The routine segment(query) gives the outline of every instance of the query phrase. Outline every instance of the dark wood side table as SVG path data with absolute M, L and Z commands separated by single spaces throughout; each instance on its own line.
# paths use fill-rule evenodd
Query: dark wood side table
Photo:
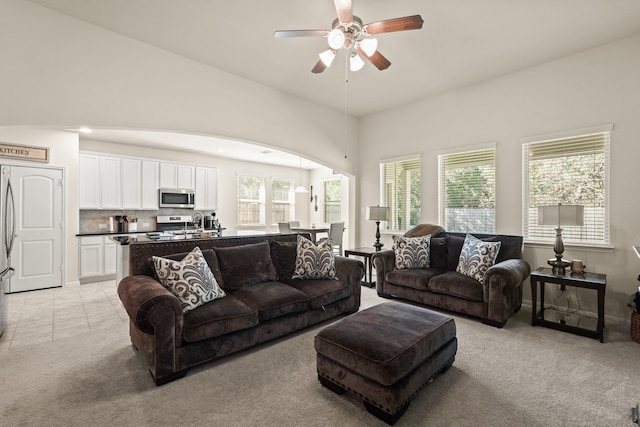
M 587 337 L 599 339 L 602 344 L 604 341 L 604 314 L 606 281 L 606 275 L 602 274 L 592 273 L 575 274 L 570 272 L 564 275 L 554 275 L 551 268 L 544 268 L 540 267 L 530 274 L 532 302 L 532 326 L 538 325 L 572 333 Z M 559 285 L 563 289 L 567 286 L 571 286 L 579 288 L 593 289 L 597 291 L 598 316 L 595 330 L 579 326 L 579 323 L 575 325 L 570 324 L 563 319 L 552 319 L 559 311 L 546 308 L 544 303 L 545 297 L 545 283 L 550 283 Z M 537 301 L 537 295 L 538 283 L 540 290 L 540 310 L 538 310 Z M 574 313 L 573 316 L 582 317 Z
M 372 288 L 376 286 L 375 285 L 372 280 L 372 257 L 376 252 L 375 247 L 359 247 L 361 248 L 348 249 L 344 251 L 345 257 L 349 257 L 350 255 L 359 256 L 364 258 L 365 272 L 365 280 L 361 283 L 364 285 Z M 368 279 L 367 276 L 367 271 L 368 273 Z

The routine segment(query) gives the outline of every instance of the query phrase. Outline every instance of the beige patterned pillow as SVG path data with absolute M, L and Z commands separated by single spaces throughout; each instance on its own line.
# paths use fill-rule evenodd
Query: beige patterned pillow
M 187 312 L 196 308 L 210 301 L 226 296 L 225 291 L 220 288 L 203 255 L 199 247 L 196 247 L 180 261 L 177 261 L 155 256 L 152 257 L 157 276 L 162 285 L 168 289 L 180 300 L 183 312 Z
M 331 240 L 326 240 L 317 246 L 310 240 L 302 236 L 298 235 L 297 242 L 295 268 L 292 277 L 294 279 L 336 279 L 335 260 Z
M 489 242 L 483 241 L 467 233 L 465 238 L 456 271 L 457 272 L 482 282 L 487 271 L 494 264 L 501 246 L 501 242 Z
M 405 269 L 430 268 L 430 245 L 431 235 L 425 235 L 427 236 L 413 237 L 407 237 L 393 236 L 393 248 L 395 256 L 395 265 L 397 269 Z

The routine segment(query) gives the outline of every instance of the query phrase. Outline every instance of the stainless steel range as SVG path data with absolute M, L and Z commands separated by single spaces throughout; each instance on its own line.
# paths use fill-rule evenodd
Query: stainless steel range
M 183 216 L 177 215 L 170 216 L 157 216 L 157 231 L 163 233 L 167 233 L 175 235 L 194 234 L 199 234 L 202 230 L 194 224 L 192 216 L 188 215 Z

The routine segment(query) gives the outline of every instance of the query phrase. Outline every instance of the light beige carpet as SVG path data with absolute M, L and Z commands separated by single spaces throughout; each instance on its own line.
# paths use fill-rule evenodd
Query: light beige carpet
M 154 385 L 141 359 L 130 345 L 127 326 L 7 352 L 0 355 L 0 426 L 162 426 L 166 425 L 205 426 L 381 426 L 385 424 L 368 414 L 357 399 L 345 394 L 338 396 L 320 385 L 316 376 L 313 337 L 327 323 L 189 371 L 186 377 L 160 387 Z M 397 426 L 631 426 L 630 410 L 640 399 L 640 346 L 629 339 L 628 325 L 607 325 L 606 343 L 530 325 L 530 312 L 525 307 L 501 330 L 464 317 L 455 316 L 460 349 L 452 368 L 418 393 Z M 386 300 L 377 299 L 373 290 L 363 288 L 363 308 Z

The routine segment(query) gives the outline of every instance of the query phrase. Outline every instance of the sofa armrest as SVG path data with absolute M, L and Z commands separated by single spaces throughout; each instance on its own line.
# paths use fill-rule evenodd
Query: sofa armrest
M 126 276 L 118 285 L 118 294 L 131 320 L 140 331 L 152 335 L 156 334 L 156 328 L 178 328 L 171 334 L 178 337 L 182 336 L 183 313 L 180 302 L 172 293 L 154 278 L 144 275 Z
M 376 271 L 376 287 L 378 294 L 387 294 L 385 291 L 385 278 L 387 273 L 395 269 L 395 254 L 393 250 L 382 250 L 375 253 L 372 257 L 372 261 Z
M 525 261 L 521 259 L 509 259 L 494 265 L 487 270 L 484 279 L 485 286 L 489 286 L 490 282 L 500 283 L 502 290 L 506 287 L 516 287 L 521 286 L 524 281 L 529 275 L 531 270 L 529 264 Z
M 364 275 L 364 265 L 361 261 L 351 258 L 340 256 L 336 256 L 335 259 L 336 277 L 347 282 L 350 286 L 352 291 L 351 296 L 353 303 L 353 311 L 358 311 L 361 303 L 361 282 Z

